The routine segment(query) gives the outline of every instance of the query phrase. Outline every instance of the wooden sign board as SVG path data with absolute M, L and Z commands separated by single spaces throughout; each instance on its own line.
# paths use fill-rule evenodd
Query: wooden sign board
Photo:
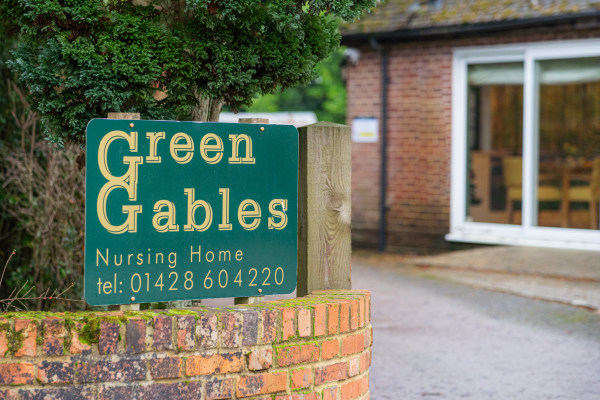
M 90 305 L 101 305 L 292 293 L 297 282 L 298 132 L 293 126 L 282 125 L 95 119 L 87 127 L 85 281 L 85 298 Z

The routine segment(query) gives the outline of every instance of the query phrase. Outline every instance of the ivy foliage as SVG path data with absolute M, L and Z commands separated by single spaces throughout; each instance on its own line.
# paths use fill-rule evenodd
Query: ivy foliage
M 0 14 L 8 30 L 18 35 L 18 45 L 9 64 L 29 91 L 31 105 L 41 116 L 46 136 L 54 143 L 76 142 L 83 143 L 85 128 L 90 118 L 105 117 L 108 112 L 139 112 L 144 119 L 189 119 L 200 98 L 208 98 L 228 104 L 234 110 L 251 103 L 254 96 L 312 81 L 316 63 L 326 58 L 339 44 L 337 19 L 354 20 L 366 9 L 375 5 L 375 0 L 57 0 L 3 0 L 0 5 Z M 158 90 L 168 94 L 164 99 L 156 95 Z

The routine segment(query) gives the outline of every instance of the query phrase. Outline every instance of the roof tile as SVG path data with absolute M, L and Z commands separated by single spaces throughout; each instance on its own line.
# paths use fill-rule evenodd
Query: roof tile
M 342 26 L 342 35 L 349 35 L 388 32 L 400 30 L 411 30 L 469 25 L 496 22 L 533 19 L 554 16 L 585 14 L 600 11 L 600 0 L 386 0 L 354 23 Z

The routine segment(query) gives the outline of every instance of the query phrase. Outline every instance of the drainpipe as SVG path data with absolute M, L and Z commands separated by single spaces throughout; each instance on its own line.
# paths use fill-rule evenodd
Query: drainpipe
M 386 220 L 387 208 L 386 204 L 387 190 L 387 141 L 388 93 L 388 50 L 381 46 L 374 37 L 370 37 L 370 45 L 374 50 L 378 51 L 381 57 L 381 101 L 382 105 L 381 126 L 381 148 L 380 181 L 380 217 L 379 224 L 378 247 L 380 252 L 385 251 L 386 243 Z

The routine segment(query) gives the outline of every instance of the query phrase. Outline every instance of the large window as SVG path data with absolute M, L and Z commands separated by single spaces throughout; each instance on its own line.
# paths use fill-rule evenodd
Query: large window
M 468 106 L 467 110 L 468 122 L 467 128 L 468 150 L 467 160 L 468 164 L 468 182 L 467 215 L 470 221 L 514 224 L 518 222 L 518 209 L 521 198 L 523 103 L 523 62 L 510 63 L 476 64 L 468 65 Z
M 456 50 L 454 59 L 453 96 L 452 224 L 448 239 L 477 242 L 544 245 L 600 249 L 599 213 L 600 193 L 600 42 L 593 40 L 465 49 Z

